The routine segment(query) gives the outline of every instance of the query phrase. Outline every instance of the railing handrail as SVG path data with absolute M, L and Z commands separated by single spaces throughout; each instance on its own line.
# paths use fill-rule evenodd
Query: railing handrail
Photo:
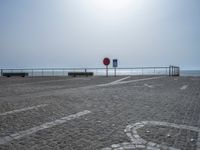
M 10 69 L 12 68 L 1 69 L 1 76 L 2 76 L 4 72 L 6 72 L 5 73 L 10 71 L 11 72 L 29 72 L 31 76 L 39 76 L 40 73 L 43 77 L 45 73 L 48 74 L 46 73 L 52 72 L 52 75 L 51 73 L 49 74 L 53 76 L 55 75 L 54 73 L 58 74 L 57 75 L 61 73 L 59 72 L 63 72 L 63 75 L 66 75 L 66 72 L 73 71 L 96 71 L 96 72 L 99 76 L 101 72 L 99 74 L 98 70 L 105 70 L 105 67 L 95 67 L 97 68 L 91 67 L 90 68 L 84 67 L 73 67 L 67 68 L 61 67 L 63 68 L 23 68 L 18 68 Z M 131 74 L 131 71 L 133 75 L 133 72 L 142 72 L 138 74 L 155 74 L 153 75 L 162 74 L 172 76 L 179 76 L 180 72 L 180 68 L 177 66 L 171 65 L 167 67 L 160 66 L 162 67 L 157 66 L 145 67 L 120 67 L 116 69 L 119 71 L 120 74 L 120 71 L 127 70 L 127 73 Z M 115 68 L 111 67 L 108 68 L 111 70 L 115 70 Z
M 82 67 L 78 68 L 74 67 L 75 68 L 71 67 L 73 68 L 3 68 L 0 70 L 72 70 L 76 69 L 74 70 L 90 69 L 90 70 L 95 69 L 105 69 L 105 67 L 95 67 L 97 68 L 93 67 L 95 68 L 91 67 Z M 159 68 L 161 69 L 170 68 L 168 67 L 119 67 L 116 69 L 155 69 L 153 68 L 159 69 Z M 109 67 L 109 69 L 113 69 L 113 67 Z

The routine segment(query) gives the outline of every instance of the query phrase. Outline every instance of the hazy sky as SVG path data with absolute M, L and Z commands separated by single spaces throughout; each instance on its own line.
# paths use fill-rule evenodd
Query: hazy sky
M 0 0 L 0 68 L 13 68 L 68 67 L 103 67 L 102 63 L 102 59 L 106 56 L 119 59 L 119 67 L 125 67 L 154 66 L 167 66 L 171 64 L 178 65 L 185 69 L 200 69 L 200 0 Z

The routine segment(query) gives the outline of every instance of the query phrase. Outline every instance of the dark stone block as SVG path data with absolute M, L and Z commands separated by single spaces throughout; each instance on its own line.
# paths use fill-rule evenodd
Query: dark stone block
M 93 76 L 95 74 L 92 72 L 68 72 L 68 76 L 74 76 L 72 77 L 81 76 Z
M 23 77 L 28 76 L 28 73 L 24 73 L 16 72 L 9 72 L 1 74 L 6 77 L 10 77 L 15 76 Z

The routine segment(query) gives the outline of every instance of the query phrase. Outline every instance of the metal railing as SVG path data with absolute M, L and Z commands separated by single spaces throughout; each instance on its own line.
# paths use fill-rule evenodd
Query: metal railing
M 176 66 L 169 66 L 169 76 L 180 76 L 180 67 Z
M 68 72 L 93 72 L 95 76 L 105 76 L 106 74 L 106 69 L 104 68 L 36 68 L 34 69 L 1 69 L 1 75 L 2 77 L 4 73 L 28 73 L 28 76 L 32 77 L 37 76 L 68 76 Z M 126 68 L 117 68 L 116 70 L 116 74 L 119 75 L 154 75 L 179 76 L 180 72 L 180 68 L 176 66 L 171 66 L 167 67 L 144 67 Z M 114 76 L 115 71 L 114 68 L 109 68 L 108 73 L 110 76 Z

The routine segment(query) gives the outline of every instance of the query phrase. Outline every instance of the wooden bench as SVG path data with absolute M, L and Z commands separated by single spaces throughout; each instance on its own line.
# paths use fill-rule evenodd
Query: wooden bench
M 19 77 L 23 77 L 28 76 L 28 73 L 12 72 L 8 72 L 6 73 L 2 73 L 3 76 L 8 77 L 13 77 L 11 76 Z
M 92 72 L 68 72 L 68 76 L 76 77 L 77 76 L 93 76 L 95 74 Z

